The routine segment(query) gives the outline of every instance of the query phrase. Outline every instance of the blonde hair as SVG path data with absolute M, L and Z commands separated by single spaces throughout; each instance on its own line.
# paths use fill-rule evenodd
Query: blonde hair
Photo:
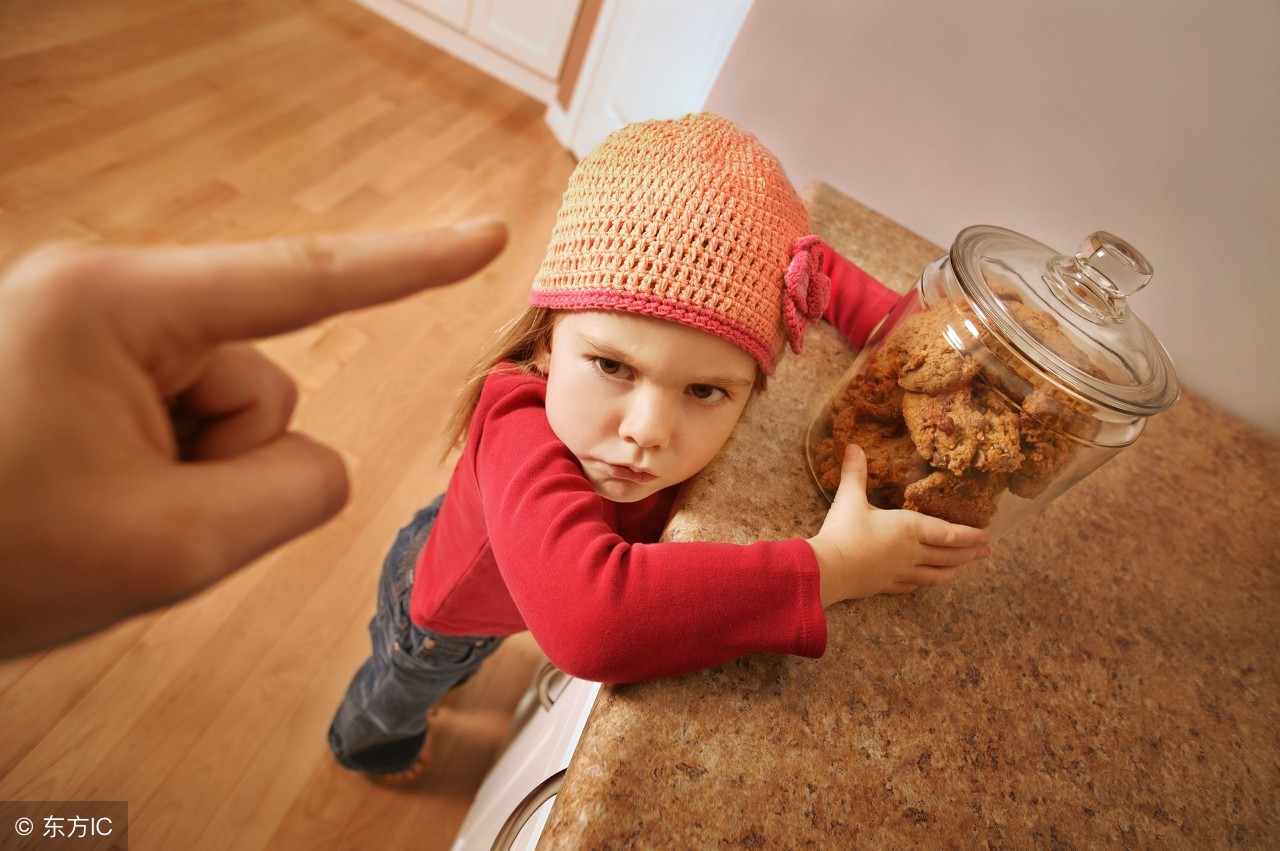
M 510 371 L 546 377 L 537 363 L 551 351 L 551 338 L 557 318 L 564 311 L 535 306 L 530 306 L 494 333 L 469 371 L 455 398 L 454 406 L 445 427 L 446 441 L 444 455 L 465 443 L 486 379 L 492 371 L 504 362 L 511 363 Z M 766 390 L 768 377 L 763 369 L 757 369 L 752 394 Z
M 486 379 L 499 364 L 506 362 L 513 364 L 513 370 L 533 375 L 543 375 L 536 362 L 550 351 L 551 334 L 554 327 L 557 311 L 547 308 L 530 306 L 495 332 L 485 345 L 460 387 L 450 416 L 445 427 L 446 441 L 445 454 L 464 443 Z

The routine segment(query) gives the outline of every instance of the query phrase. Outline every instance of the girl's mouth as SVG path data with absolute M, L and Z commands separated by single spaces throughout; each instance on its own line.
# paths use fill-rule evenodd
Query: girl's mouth
M 610 464 L 606 464 L 607 469 L 611 478 L 620 479 L 631 481 L 638 483 L 646 483 L 655 479 L 656 475 L 647 471 L 635 469 L 628 466 L 622 466 Z

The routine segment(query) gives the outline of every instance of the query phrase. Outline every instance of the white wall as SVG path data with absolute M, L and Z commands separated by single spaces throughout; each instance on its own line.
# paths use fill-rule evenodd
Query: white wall
M 1280 3 L 1275 0 L 1073 0 L 993 0 L 947 3 L 913 0 L 760 0 L 754 4 L 706 105 L 740 122 L 773 148 L 798 186 L 819 178 L 944 247 L 965 225 L 983 223 L 1007 226 L 1068 252 L 1093 230 L 1109 229 L 1135 244 L 1153 263 L 1156 278 L 1133 300 L 1136 311 L 1169 349 L 1185 385 L 1275 433 L 1280 433 L 1280 152 Z

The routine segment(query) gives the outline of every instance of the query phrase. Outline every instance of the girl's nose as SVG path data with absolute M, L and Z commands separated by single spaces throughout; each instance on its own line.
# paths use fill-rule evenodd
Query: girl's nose
M 670 404 L 663 399 L 659 393 L 639 389 L 629 394 L 624 404 L 624 409 L 619 428 L 619 432 L 623 439 L 645 449 L 663 449 L 669 444 L 673 428 L 675 412 Z

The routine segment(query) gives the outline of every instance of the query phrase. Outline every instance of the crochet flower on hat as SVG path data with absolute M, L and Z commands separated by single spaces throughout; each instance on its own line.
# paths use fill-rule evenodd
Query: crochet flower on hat
M 791 349 L 798 356 L 803 350 L 805 330 L 809 324 L 816 322 L 822 317 L 830 298 L 831 284 L 830 277 L 823 272 L 824 247 L 819 236 L 810 234 L 797 240 L 792 249 L 793 255 L 785 276 L 786 298 L 783 308 L 787 334 Z

